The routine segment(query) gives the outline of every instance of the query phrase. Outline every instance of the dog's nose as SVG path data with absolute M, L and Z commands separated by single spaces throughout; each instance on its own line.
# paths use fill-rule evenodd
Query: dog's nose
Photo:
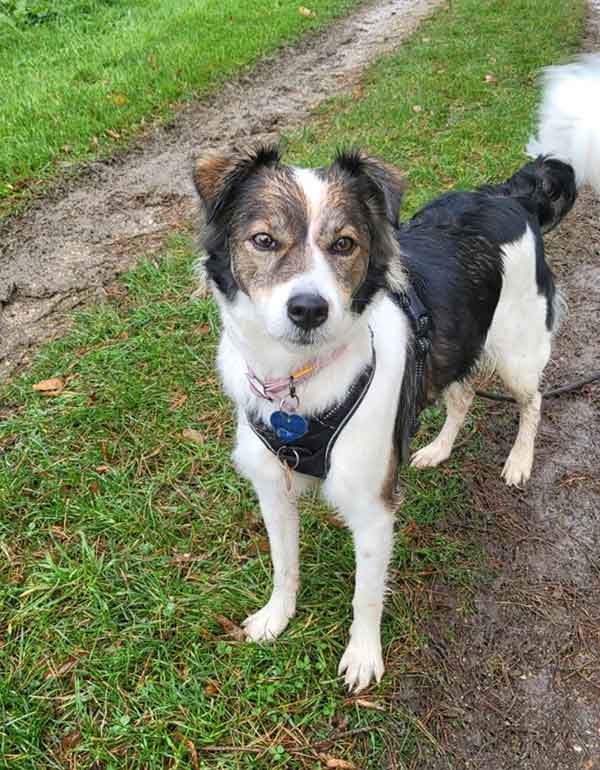
M 323 324 L 326 320 L 328 316 L 328 303 L 320 294 L 306 293 L 300 293 L 291 297 L 287 304 L 287 310 L 288 316 L 293 323 L 304 330 L 309 330 L 314 329 Z

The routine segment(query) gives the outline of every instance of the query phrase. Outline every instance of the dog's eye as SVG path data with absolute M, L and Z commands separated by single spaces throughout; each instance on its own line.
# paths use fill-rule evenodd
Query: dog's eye
M 271 237 L 268 233 L 261 232 L 254 235 L 251 239 L 254 246 L 261 250 L 272 250 L 277 248 L 278 244 L 276 240 Z
M 351 252 L 355 245 L 354 241 L 351 237 L 343 236 L 335 241 L 332 245 L 331 248 L 332 251 L 339 254 L 345 254 Z

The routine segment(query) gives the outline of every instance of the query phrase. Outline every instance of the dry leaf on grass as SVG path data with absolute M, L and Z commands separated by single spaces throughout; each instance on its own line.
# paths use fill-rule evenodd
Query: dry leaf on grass
M 187 402 L 188 398 L 187 394 L 183 393 L 175 396 L 172 400 L 169 409 L 170 411 L 174 411 L 178 409 L 182 406 Z
M 60 751 L 63 753 L 72 749 L 76 747 L 80 743 L 82 738 L 81 734 L 77 729 L 64 735 L 60 743 Z
M 72 670 L 77 665 L 79 661 L 76 659 L 70 659 L 55 668 L 51 663 L 49 669 L 44 676 L 45 680 L 55 679 L 60 677 Z
M 199 763 L 198 756 L 196 748 L 194 744 L 190 739 L 186 739 L 181 733 L 176 733 L 174 737 L 178 741 L 184 745 L 188 750 L 190 754 L 190 760 L 193 770 L 199 770 Z
M 51 396 L 58 395 L 64 390 L 65 382 L 61 377 L 55 377 L 37 383 L 32 386 L 34 390 L 43 394 Z
M 380 711 L 386 711 L 385 707 L 378 703 L 365 699 L 357 699 L 353 701 L 357 706 L 364 708 Z
M 304 17 L 311 18 L 316 16 L 315 12 L 306 7 L 301 5 L 298 10 L 300 14 L 304 16 Z
M 233 623 L 233 622 L 222 615 L 216 615 L 215 619 L 227 634 L 237 641 L 244 641 L 246 637 L 242 628 Z
M 247 549 L 247 555 L 257 555 L 261 554 L 268 553 L 270 549 L 269 544 L 268 538 L 263 537 L 256 540 L 252 541 L 249 545 Z
M 342 759 L 336 758 L 330 755 L 322 754 L 320 758 L 324 766 L 333 770 L 356 770 L 356 766 L 351 762 Z
M 187 440 L 202 445 L 204 442 L 204 437 L 202 433 L 198 430 L 192 429 L 185 429 L 182 433 L 182 437 Z

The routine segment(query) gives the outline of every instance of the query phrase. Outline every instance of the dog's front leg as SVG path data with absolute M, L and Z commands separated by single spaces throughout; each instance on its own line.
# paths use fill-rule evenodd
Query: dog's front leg
M 273 589 L 270 599 L 264 607 L 244 621 L 243 626 L 248 637 L 255 641 L 266 641 L 275 639 L 286 627 L 296 610 L 296 597 L 299 581 L 299 556 L 298 552 L 299 524 L 297 501 L 286 489 L 283 481 L 276 482 L 253 479 L 254 486 L 259 498 L 261 513 L 268 533 L 273 567 Z
M 380 630 L 387 571 L 392 552 L 394 519 L 393 514 L 382 500 L 359 499 L 342 507 L 342 513 L 352 532 L 355 550 L 356 568 L 353 604 L 354 615 L 350 633 L 350 640 L 339 665 L 338 674 L 345 674 L 345 681 L 350 689 L 359 692 L 369 685 L 373 679 L 380 680 L 384 671 L 381 643 Z
M 279 462 L 262 444 L 247 425 L 243 422 L 239 425 L 237 445 L 234 457 L 237 467 L 252 483 L 259 499 L 260 509 L 268 533 L 273 567 L 273 589 L 270 599 L 262 609 L 247 618 L 243 624 L 247 636 L 254 641 L 273 640 L 284 630 L 295 611 L 299 577 L 299 522 L 297 501 L 304 487 L 298 477 L 293 477 L 291 490 L 287 490 L 283 469 Z

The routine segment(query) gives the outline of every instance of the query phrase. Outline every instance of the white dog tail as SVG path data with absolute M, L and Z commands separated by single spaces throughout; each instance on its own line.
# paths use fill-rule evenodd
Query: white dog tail
M 570 164 L 574 170 L 578 189 L 587 182 L 600 194 L 600 54 L 587 54 L 571 64 L 547 67 L 544 71 L 544 92 L 539 114 L 538 136 L 530 138 L 526 152 L 534 158 L 540 155 L 549 156 Z

